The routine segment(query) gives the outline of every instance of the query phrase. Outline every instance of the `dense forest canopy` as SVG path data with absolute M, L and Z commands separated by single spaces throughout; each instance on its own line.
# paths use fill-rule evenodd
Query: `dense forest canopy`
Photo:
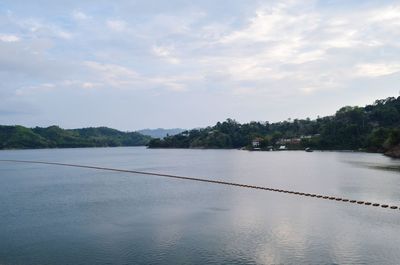
M 251 148 L 252 139 L 260 139 L 260 148 L 267 148 L 274 147 L 284 144 L 293 149 L 299 149 L 307 147 L 324 150 L 353 150 L 362 149 L 373 152 L 383 152 L 394 146 L 398 145 L 400 141 L 400 98 L 390 97 L 386 99 L 376 100 L 373 104 L 362 107 L 355 107 L 347 106 L 340 109 L 333 115 L 315 119 L 296 119 L 273 123 L 265 122 L 253 122 L 241 124 L 231 119 L 218 123 L 214 126 L 201 129 L 196 129 L 185 131 L 179 134 L 161 139 L 152 139 L 148 146 L 152 148 L 239 148 L 246 147 Z
M 35 148 L 56 148 L 79 147 L 97 147 L 130 146 L 135 146 L 146 145 L 151 138 L 136 132 L 123 132 L 113 129 L 105 127 L 89 128 L 65 130 L 57 126 L 52 126 L 45 128 L 38 127 L 32 128 L 28 128 L 21 126 L 0 126 L 0 149 L 12 149 Z

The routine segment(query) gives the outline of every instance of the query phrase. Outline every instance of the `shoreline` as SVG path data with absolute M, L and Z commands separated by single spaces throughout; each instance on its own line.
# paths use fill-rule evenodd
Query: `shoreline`
M 101 148 L 113 148 L 136 147 L 142 147 L 148 149 L 177 149 L 198 150 L 233 150 L 255 152 L 285 152 L 301 151 L 305 152 L 305 149 L 298 149 L 276 150 L 271 151 L 269 150 L 256 150 L 236 148 L 207 148 L 203 147 L 191 148 L 167 147 L 149 147 L 145 145 L 137 145 L 133 146 L 92 146 L 70 147 L 61 147 L 29 148 L 14 148 L 0 149 L 0 151 L 10 151 L 33 150 L 48 150 L 71 149 L 78 149 Z M 400 159 L 400 154 L 398 153 L 400 149 L 399 146 L 396 150 L 392 151 L 391 150 L 384 152 L 376 152 L 361 150 L 354 150 L 332 149 L 313 149 L 313 151 L 320 152 L 332 152 L 355 153 L 362 153 L 381 154 L 388 157 L 395 159 Z

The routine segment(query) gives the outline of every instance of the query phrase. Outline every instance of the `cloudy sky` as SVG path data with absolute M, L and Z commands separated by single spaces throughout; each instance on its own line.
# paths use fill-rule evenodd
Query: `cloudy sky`
M 328 0 L 315 1 L 311 0 L 259 1 L 213 0 L 191 1 L 178 0 L 108 1 L 1 0 L 0 8 L 0 124 L 19 124 L 27 126 L 46 126 L 56 124 L 66 128 L 94 126 L 107 126 L 123 130 L 163 127 L 202 127 L 230 118 L 243 122 L 255 121 L 273 121 L 330 115 L 343 105 L 364 105 L 380 98 L 400 95 L 400 1 Z

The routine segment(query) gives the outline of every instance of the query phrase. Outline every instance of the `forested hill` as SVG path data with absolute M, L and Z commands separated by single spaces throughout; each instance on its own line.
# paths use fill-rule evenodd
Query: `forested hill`
M 38 127 L 32 128 L 28 128 L 21 126 L 0 126 L 0 149 L 14 149 L 37 148 L 57 148 L 80 147 L 90 147 L 139 146 L 148 144 L 151 137 L 135 132 L 123 132 L 113 129 L 105 127 L 74 129 L 63 129 L 57 126 L 52 126 L 45 128 Z
M 305 119 L 294 119 L 275 123 L 263 122 L 253 122 L 241 124 L 231 119 L 218 123 L 214 126 L 205 128 L 186 131 L 174 136 L 167 137 L 162 140 L 154 139 L 150 141 L 149 147 L 156 148 L 239 148 L 246 147 L 251 148 L 252 140 L 257 139 L 260 143 L 260 149 L 284 145 L 293 149 L 299 149 L 307 147 L 324 150 L 354 150 L 363 149 L 368 151 L 379 152 L 387 151 L 400 143 L 400 98 L 391 97 L 386 99 L 376 100 L 373 104 L 362 107 L 353 107 L 347 106 L 338 110 L 335 115 L 319 118 L 315 120 Z

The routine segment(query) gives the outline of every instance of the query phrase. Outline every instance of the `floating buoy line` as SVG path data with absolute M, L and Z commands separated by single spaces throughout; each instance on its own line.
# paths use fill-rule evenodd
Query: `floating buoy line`
M 356 205 L 361 205 L 391 209 L 395 210 L 399 209 L 400 206 L 369 202 L 367 201 L 348 199 L 339 197 L 323 195 L 324 194 L 315 194 L 289 190 L 279 189 L 261 186 L 248 185 L 244 184 L 224 181 L 191 177 L 160 173 L 121 169 L 104 167 L 85 165 L 74 164 L 53 162 L 37 161 L 27 160 L 0 160 L 0 162 L 26 163 L 35 164 L 39 164 L 71 167 L 92 169 L 117 172 L 136 174 L 155 176 L 177 179 L 183 180 L 187 180 L 210 183 L 216 184 L 233 186 L 245 188 L 262 190 L 274 192 L 284 193 L 293 195 L 302 196 L 326 200 L 336 201 L 340 202 L 349 203 Z

